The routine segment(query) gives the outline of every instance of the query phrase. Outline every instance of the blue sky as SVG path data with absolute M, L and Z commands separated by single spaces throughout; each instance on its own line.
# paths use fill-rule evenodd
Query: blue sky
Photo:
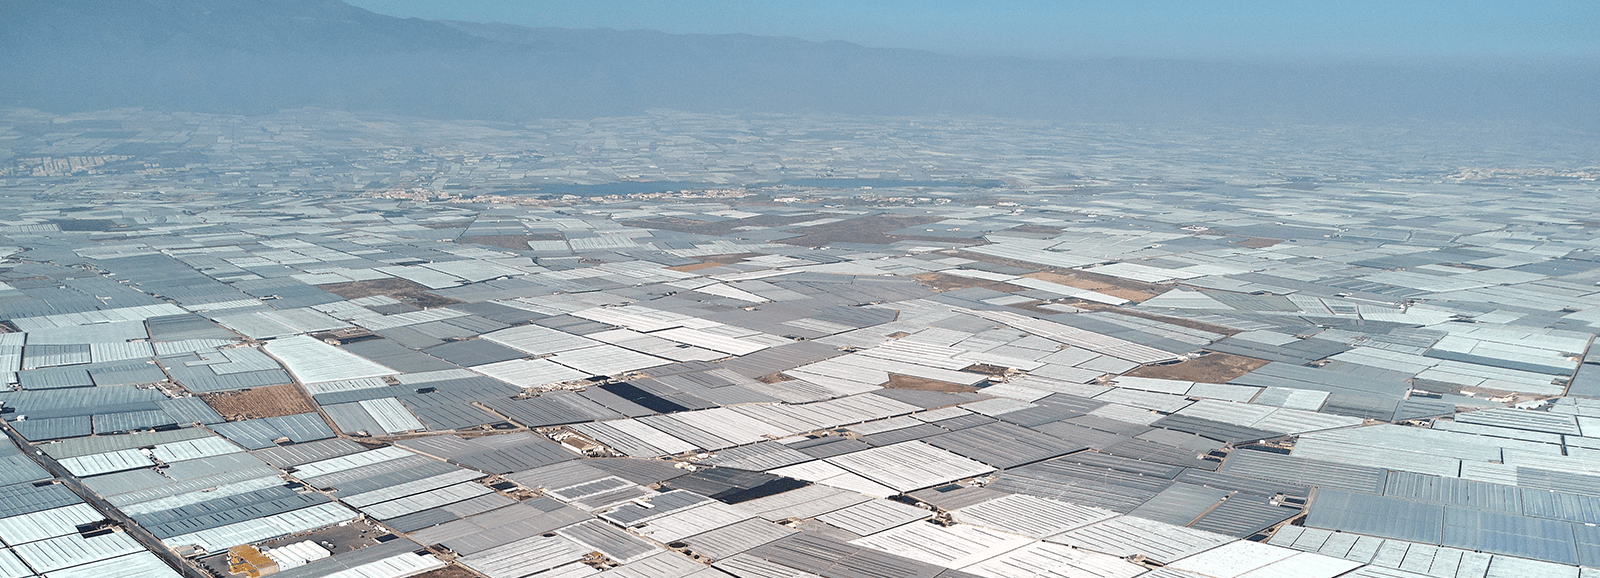
M 1551 1 L 1401 0 L 1370 1 L 1160 0 L 993 0 L 975 3 L 940 0 L 792 0 L 346 0 L 357 6 L 392 16 L 508 23 L 536 27 L 643 29 L 677 33 L 742 33 L 823 41 L 841 40 L 872 47 L 915 48 L 950 54 L 1044 57 L 1114 57 L 1219 60 L 1267 60 L 1338 59 L 1375 60 L 1600 57 L 1600 0 Z

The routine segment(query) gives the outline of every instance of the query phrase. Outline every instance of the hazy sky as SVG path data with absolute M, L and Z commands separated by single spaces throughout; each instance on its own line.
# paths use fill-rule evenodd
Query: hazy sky
M 644 29 L 678 33 L 739 33 L 794 37 L 817 41 L 841 40 L 873 47 L 916 48 L 951 54 L 1288 60 L 1311 58 L 1528 58 L 1600 56 L 1600 1 L 1360 0 L 1353 1 L 1251 0 L 992 0 L 984 1 L 902 0 L 346 0 L 357 6 L 393 16 L 508 23 L 534 27 Z

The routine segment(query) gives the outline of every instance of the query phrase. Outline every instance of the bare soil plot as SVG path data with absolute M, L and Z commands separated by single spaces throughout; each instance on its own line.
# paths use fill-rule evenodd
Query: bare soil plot
M 964 288 L 979 287 L 1009 293 L 1023 290 L 1022 288 L 1002 282 L 947 274 L 935 272 L 912 275 L 911 277 L 937 292 L 941 292 Z
M 904 389 L 954 393 L 977 392 L 980 388 L 947 382 L 898 374 L 890 373 L 889 381 L 883 387 L 894 389 Z
M 1282 242 L 1282 240 L 1276 239 L 1254 237 L 1250 237 L 1234 243 L 1234 244 L 1250 248 L 1263 248 L 1270 247 Z
M 452 565 L 444 568 L 442 568 L 417 575 L 416 578 L 477 578 L 478 574 L 459 566 Z
M 1066 270 L 1064 271 L 1042 271 L 1026 274 L 1024 276 L 1078 288 L 1094 291 L 1135 302 L 1142 302 L 1167 291 L 1171 288 L 1076 270 Z
M 323 290 L 350 299 L 380 295 L 386 295 L 422 308 L 437 307 L 460 303 L 460 301 L 430 293 L 427 287 L 408 280 L 397 278 L 386 278 L 374 280 L 331 284 L 317 286 Z
M 795 381 L 791 378 L 784 376 L 781 372 L 754 378 L 763 383 L 772 384 L 782 383 L 788 381 Z
M 1054 310 L 1043 307 L 1051 303 L 1043 300 L 1032 301 L 1005 305 L 1007 307 L 1034 312 L 1046 315 L 1055 315 L 1062 314 L 1062 311 Z M 1083 309 L 1091 309 L 1094 307 L 1087 307 L 1085 303 L 1080 303 L 1079 300 L 1068 300 L 1071 301 L 1062 304 Z
M 316 408 L 295 384 L 273 386 L 225 392 L 201 394 L 202 399 L 227 420 L 253 419 L 316 412 Z
M 1042 267 L 1037 264 L 963 251 L 958 256 L 969 259 L 1031 270 L 1036 272 L 1026 275 L 1039 279 L 1070 286 L 1099 292 L 1136 302 L 1140 302 L 1171 290 L 1171 286 L 1147 283 L 1079 270 L 1048 267 Z
M 962 371 L 989 375 L 995 377 L 1004 377 L 1010 373 L 1010 369 L 1006 367 L 988 364 L 974 364 L 962 369 Z
M 1218 352 L 1208 352 L 1200 357 L 1167 365 L 1148 365 L 1137 368 L 1125 374 L 1132 377 L 1140 377 L 1179 380 L 1207 383 L 1224 383 L 1266 365 L 1269 361 Z
M 669 267 L 667 269 L 682 272 L 690 272 L 702 269 L 730 264 L 739 262 L 747 258 L 761 256 L 761 253 L 736 253 L 731 254 L 704 256 L 702 263 Z

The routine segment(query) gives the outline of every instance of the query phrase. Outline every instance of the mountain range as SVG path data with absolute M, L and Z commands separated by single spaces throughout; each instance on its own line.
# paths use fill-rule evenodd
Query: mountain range
M 1203 119 L 1224 122 L 1332 122 L 1400 120 L 1537 123 L 1587 129 L 1600 128 L 1594 94 L 1600 94 L 1600 67 L 1589 61 L 1509 61 L 1217 62 L 1149 60 L 983 58 L 748 35 L 681 35 L 647 31 L 583 30 L 394 18 L 331 0 L 0 0 L 0 104 L 63 112 L 125 107 L 244 114 L 308 107 L 429 117 L 507 120 L 628 115 L 655 108 L 710 112 L 805 112 L 884 115 L 961 114 L 1087 121 Z

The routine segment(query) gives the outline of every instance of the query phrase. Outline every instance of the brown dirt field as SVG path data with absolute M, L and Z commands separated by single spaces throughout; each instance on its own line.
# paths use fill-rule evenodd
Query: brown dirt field
M 349 440 L 368 449 L 380 449 L 392 445 L 386 442 L 358 439 L 360 438 L 352 438 Z
M 1135 302 L 1143 302 L 1165 291 L 1165 287 L 1159 290 L 1149 284 L 1133 282 L 1075 270 L 1070 272 L 1042 271 L 1026 274 L 1024 276 L 1078 288 L 1090 290 Z
M 1010 371 L 1006 367 L 987 364 L 974 364 L 962 369 L 962 371 L 977 373 L 998 377 L 1004 377 Z
M 478 574 L 462 567 L 452 565 L 452 566 L 431 571 L 417 575 L 416 578 L 477 578 Z
M 898 374 L 890 373 L 888 382 L 883 387 L 894 389 L 905 389 L 955 393 L 978 392 L 978 388 L 947 382 Z
M 700 263 L 670 267 L 667 269 L 682 272 L 691 272 L 701 269 L 724 265 L 740 262 L 744 259 L 763 255 L 760 253 L 737 253 L 735 254 L 713 255 L 703 257 L 704 261 Z
M 1250 248 L 1264 248 L 1273 246 L 1282 242 L 1282 240 L 1275 239 L 1250 237 L 1234 243 L 1234 244 Z
M 802 233 L 800 237 L 778 240 L 774 242 L 792 245 L 810 247 L 819 247 L 834 243 L 846 242 L 872 244 L 890 244 L 903 239 L 916 239 L 916 237 L 906 237 L 890 236 L 885 233 L 907 227 L 935 222 L 943 219 L 939 217 L 932 217 L 886 214 L 877 214 L 848 219 L 843 221 L 796 229 L 791 232 Z M 943 239 L 954 242 L 959 239 Z
M 749 218 L 707 222 L 670 217 L 659 217 L 624 222 L 629 226 L 676 231 L 690 233 L 721 236 L 732 232 L 739 227 L 768 227 L 779 226 L 823 218 L 820 214 L 808 215 L 760 215 Z
M 991 289 L 997 291 L 1010 293 L 1023 290 L 1022 288 L 996 281 L 933 272 L 913 275 L 911 277 L 937 292 L 941 292 L 964 288 L 979 287 Z
M 408 280 L 397 278 L 387 278 L 377 280 L 330 284 L 318 286 L 322 290 L 350 299 L 380 295 L 386 295 L 422 308 L 445 306 L 460 303 L 460 301 L 430 293 L 427 287 Z
M 1037 264 L 962 251 L 958 251 L 955 256 L 991 263 L 1027 269 L 1038 272 L 1029 276 L 1066 285 L 1095 291 L 1138 302 L 1142 301 L 1170 290 L 1170 286 L 1146 283 L 1078 270 L 1044 267 Z
M 1137 368 L 1125 374 L 1129 376 L 1190 381 L 1206 383 L 1223 383 L 1266 365 L 1268 361 L 1254 358 L 1214 352 L 1210 352 L 1200 357 L 1168 365 L 1150 365 Z
M 1064 312 L 1047 309 L 1042 306 L 1048 302 L 1042 301 L 1033 301 L 1008 305 L 1007 307 L 1034 312 L 1046 315 L 1057 315 Z M 1083 308 L 1081 303 L 1077 303 L 1075 299 L 1073 303 L 1059 303 L 1062 305 L 1066 305 Z
M 294 384 L 281 385 L 226 392 L 201 394 L 202 399 L 225 418 L 231 420 L 264 418 L 313 412 L 317 409 L 301 392 Z

